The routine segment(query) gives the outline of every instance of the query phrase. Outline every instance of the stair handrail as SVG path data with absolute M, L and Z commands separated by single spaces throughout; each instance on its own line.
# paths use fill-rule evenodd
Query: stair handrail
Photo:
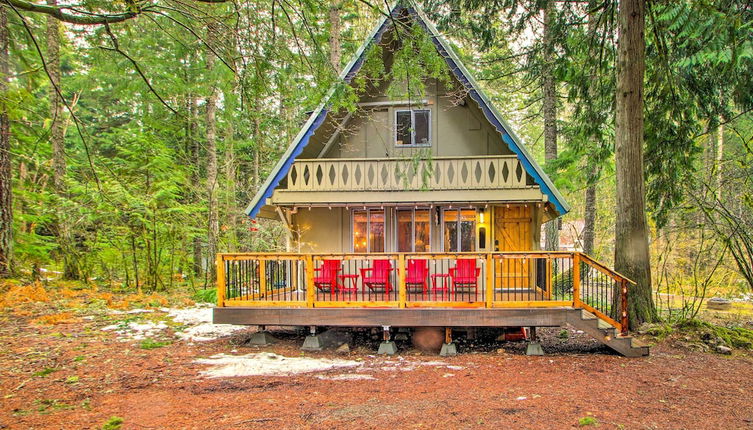
M 637 283 L 631 279 L 612 269 L 596 260 L 584 252 L 578 252 L 578 261 L 583 262 L 596 269 L 605 275 L 611 278 L 619 284 L 620 299 L 619 322 L 615 321 L 609 316 L 597 309 L 587 304 L 581 300 L 579 295 L 574 296 L 575 304 L 583 307 L 587 310 L 596 314 L 602 319 L 618 328 L 622 334 L 627 334 L 629 328 L 628 307 L 628 284 L 637 285 Z M 580 268 L 578 263 L 577 272 L 580 275 Z

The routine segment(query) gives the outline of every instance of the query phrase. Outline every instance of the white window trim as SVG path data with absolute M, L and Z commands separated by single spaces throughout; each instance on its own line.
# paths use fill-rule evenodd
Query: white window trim
M 351 252 L 355 253 L 353 235 L 354 237 L 355 212 L 366 212 L 366 238 L 367 242 L 366 247 L 366 253 L 372 253 L 371 248 L 371 238 L 370 234 L 371 220 L 370 211 L 383 211 L 383 217 L 384 230 L 383 239 L 383 245 L 382 249 L 386 251 L 387 229 L 387 219 L 388 213 L 386 209 L 376 208 L 367 208 L 365 209 L 351 209 L 350 236 Z
M 464 251 L 460 250 L 462 241 L 460 225 L 461 220 L 460 217 L 460 211 L 470 209 L 474 210 L 474 229 L 478 229 L 478 224 L 477 220 L 478 214 L 478 208 L 474 207 L 458 207 L 456 208 L 442 208 L 441 213 L 441 217 L 442 219 L 440 232 L 442 248 L 442 252 L 474 252 L 478 251 L 478 234 L 476 231 L 476 239 L 474 242 L 474 250 L 470 251 Z M 455 222 L 457 225 L 457 233 L 456 244 L 458 251 L 450 251 L 445 248 L 444 234 L 445 230 L 445 211 L 457 211 L 457 219 Z
M 428 212 L 429 218 L 428 225 L 429 223 L 429 239 L 430 251 L 431 249 L 433 228 L 432 225 L 432 212 L 430 207 L 406 208 L 401 208 L 397 207 L 394 212 L 394 246 L 395 252 L 409 252 L 411 253 L 420 252 L 415 250 L 415 214 L 417 210 L 424 210 Z M 411 215 L 411 251 L 399 251 L 399 240 L 398 236 L 399 224 L 398 212 L 406 212 L 410 211 Z M 427 251 L 419 251 L 423 253 Z
M 433 138 L 432 131 L 432 110 L 428 108 L 412 109 L 395 109 L 393 116 L 393 145 L 398 148 L 425 147 L 431 147 Z M 415 131 L 410 132 L 411 138 L 411 144 L 397 144 L 397 126 L 398 128 L 397 116 L 399 112 L 411 112 L 411 125 L 415 124 L 415 112 L 419 111 L 427 111 L 429 116 L 428 121 L 428 143 L 424 144 L 415 144 Z

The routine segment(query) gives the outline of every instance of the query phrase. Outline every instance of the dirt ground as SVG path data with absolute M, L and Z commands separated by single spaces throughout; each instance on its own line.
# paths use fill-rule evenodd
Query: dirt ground
M 243 346 L 249 332 L 240 332 L 207 342 L 193 342 L 172 338 L 171 325 L 158 343 L 127 339 L 103 328 L 119 316 L 79 316 L 50 325 L 32 322 L 32 316 L 0 313 L 0 428 L 25 429 L 68 429 L 101 428 L 113 417 L 122 418 L 122 429 L 318 428 L 463 428 L 552 429 L 592 426 L 608 429 L 753 429 L 753 358 L 739 354 L 728 356 L 678 349 L 664 342 L 654 346 L 649 358 L 629 359 L 617 356 L 571 330 L 567 337 L 558 329 L 544 331 L 543 340 L 546 357 L 525 357 L 522 343 L 460 344 L 461 354 L 447 359 L 419 353 L 403 343 L 399 357 L 374 356 L 377 341 L 364 335 L 348 354 L 331 351 L 303 354 L 299 348 L 303 338 L 295 332 L 279 332 L 280 343 L 265 347 Z M 311 357 L 356 360 L 357 366 L 286 376 L 257 376 L 210 378 L 201 375 L 207 366 L 194 361 L 220 353 L 242 355 L 262 351 L 290 357 Z M 164 314 L 156 311 L 150 318 L 164 318 Z

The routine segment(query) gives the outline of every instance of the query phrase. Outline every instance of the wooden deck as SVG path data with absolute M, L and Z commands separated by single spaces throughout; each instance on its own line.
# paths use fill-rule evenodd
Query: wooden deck
M 215 322 L 262 325 L 324 325 L 493 326 L 558 326 L 563 319 L 557 314 L 574 309 L 585 309 L 621 332 L 627 331 L 627 283 L 632 282 L 582 253 L 556 252 L 491 253 L 277 254 L 218 254 L 218 306 L 215 310 Z M 387 268 L 377 286 L 363 275 L 378 266 Z M 418 279 L 406 268 L 417 265 L 419 259 L 427 268 Z M 458 277 L 459 262 L 475 267 L 471 276 Z M 323 269 L 326 260 L 337 270 L 327 278 Z

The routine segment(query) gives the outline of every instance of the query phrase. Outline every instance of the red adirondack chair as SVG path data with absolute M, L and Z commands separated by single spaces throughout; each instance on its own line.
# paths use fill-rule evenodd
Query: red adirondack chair
M 428 289 L 428 283 L 427 281 L 429 272 L 428 265 L 428 260 L 424 259 L 410 259 L 408 262 L 405 281 L 407 287 L 421 287 L 424 294 L 426 294 Z
M 322 266 L 313 270 L 315 270 L 314 285 L 319 289 L 323 291 L 334 292 L 337 285 L 337 278 L 338 274 L 341 269 L 341 260 L 324 260 Z
M 456 263 L 456 267 L 449 269 L 449 273 L 452 280 L 453 290 L 453 294 L 457 294 L 458 287 L 473 288 L 477 296 L 478 290 L 477 284 L 481 269 L 476 267 L 476 259 L 458 259 Z
M 390 260 L 374 260 L 371 268 L 364 268 L 360 269 L 363 285 L 373 290 L 378 288 L 382 288 L 385 294 L 389 294 L 392 288 L 390 278 L 390 274 L 393 269 Z

